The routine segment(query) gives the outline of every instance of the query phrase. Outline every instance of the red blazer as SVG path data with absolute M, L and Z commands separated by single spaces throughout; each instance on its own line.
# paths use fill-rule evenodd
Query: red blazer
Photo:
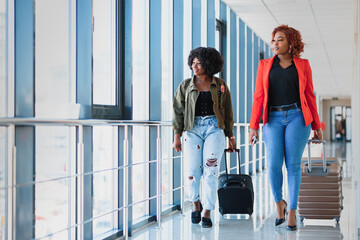
M 295 65 L 298 72 L 299 82 L 299 89 L 301 106 L 306 126 L 310 124 L 313 130 L 320 129 L 320 124 L 319 117 L 317 112 L 316 99 L 313 91 L 312 74 L 311 68 L 308 60 L 299 58 L 293 57 L 293 61 Z M 268 110 L 269 73 L 271 69 L 275 56 L 268 59 L 261 60 L 258 67 L 257 74 L 256 85 L 254 95 L 254 99 L 252 109 L 250 124 L 250 128 L 255 129 L 259 129 L 259 123 L 262 111 L 264 109 L 263 116 L 263 122 L 264 126 L 267 122 Z

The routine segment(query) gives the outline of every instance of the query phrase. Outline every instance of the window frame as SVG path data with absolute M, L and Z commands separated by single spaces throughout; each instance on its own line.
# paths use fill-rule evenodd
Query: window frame
M 220 52 L 222 56 L 224 56 L 223 51 L 225 50 L 223 46 L 223 40 L 224 34 L 226 38 L 226 25 L 224 21 L 218 18 L 216 18 L 216 25 L 215 23 L 216 31 L 220 32 L 219 33 L 219 52 Z M 224 70 L 222 70 L 222 71 L 218 73 L 220 78 L 224 79 L 225 75 L 224 74 Z
M 92 108 L 91 117 L 94 119 L 110 119 L 115 120 L 124 119 L 124 71 L 124 45 L 125 39 L 123 38 L 125 29 L 124 25 L 125 21 L 124 6 L 124 1 L 116 1 L 115 5 L 116 11 L 116 35 L 115 43 L 116 47 L 116 61 L 115 77 L 116 85 L 116 96 L 115 105 L 94 104 L 93 99 L 93 94 L 92 96 L 91 105 L 92 103 L 91 110 Z M 92 92 L 94 90 L 92 84 Z

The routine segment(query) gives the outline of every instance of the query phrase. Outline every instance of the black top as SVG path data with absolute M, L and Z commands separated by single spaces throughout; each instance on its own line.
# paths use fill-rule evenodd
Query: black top
M 215 115 L 214 111 L 213 110 L 213 105 L 212 96 L 210 91 L 205 91 L 207 92 L 200 92 L 199 96 L 198 96 L 195 108 L 195 116 L 204 116 Z
M 298 73 L 294 62 L 289 66 L 285 69 L 281 67 L 279 63 L 280 61 L 278 57 L 279 56 L 275 56 L 273 64 L 269 74 L 269 107 L 274 106 L 279 106 L 292 104 L 300 101 L 299 90 L 299 84 Z

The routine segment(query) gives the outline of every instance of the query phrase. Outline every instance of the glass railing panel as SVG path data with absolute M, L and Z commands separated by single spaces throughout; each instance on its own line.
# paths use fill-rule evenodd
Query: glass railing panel
M 75 145 L 75 140 L 69 127 L 59 126 L 37 126 L 35 130 L 35 176 L 34 180 L 40 183 L 28 186 L 24 186 L 24 188 L 32 188 L 34 185 L 35 197 L 35 237 L 38 238 L 68 228 L 70 224 L 71 195 L 73 194 L 71 187 L 71 178 L 67 177 L 71 175 L 72 170 L 70 161 L 72 158 L 71 144 Z M 67 238 L 67 231 L 62 232 L 51 238 L 53 239 L 63 239 Z M 58 180 L 52 180 L 57 178 L 61 178 Z
M 6 170 L 6 146 L 7 148 L 6 139 L 6 128 L 4 127 L 0 127 L 0 240 L 6 239 L 5 238 L 5 231 L 6 227 L 5 223 L 6 217 L 6 195 L 8 191 L 7 186 L 6 175 L 7 177 Z
M 172 154 L 173 156 L 172 145 L 173 140 L 172 138 L 173 134 L 172 133 L 173 131 L 171 127 L 162 127 L 161 130 L 161 148 L 162 152 L 161 157 L 161 174 L 162 186 L 161 190 L 163 194 L 162 199 L 162 206 L 163 210 L 164 210 L 173 204 L 173 192 L 171 191 L 173 188 L 173 163 Z M 180 159 L 176 160 L 174 161 L 180 161 Z
M 129 171 L 131 171 L 132 193 L 132 202 L 136 203 L 148 198 L 149 194 L 148 188 L 149 182 L 149 168 L 148 164 L 142 164 L 148 161 L 149 157 L 149 145 L 148 141 L 149 137 L 149 127 L 135 126 L 133 127 L 132 146 L 132 163 L 137 165 L 131 167 Z M 136 223 L 140 219 L 148 214 L 148 207 L 149 203 L 147 201 L 134 205 L 132 209 L 133 218 L 133 222 Z
M 117 169 L 118 163 L 118 128 L 111 126 L 93 126 L 93 171 L 96 172 L 92 174 L 93 194 L 93 218 L 117 208 L 118 204 L 118 173 Z M 117 212 L 113 212 L 93 221 L 93 236 L 95 237 L 117 227 Z

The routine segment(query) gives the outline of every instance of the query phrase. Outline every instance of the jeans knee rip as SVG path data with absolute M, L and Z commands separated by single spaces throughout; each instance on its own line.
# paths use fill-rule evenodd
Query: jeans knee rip
M 209 167 L 217 167 L 217 159 L 215 158 L 213 159 L 208 159 L 206 163 L 206 166 Z
M 192 176 L 189 176 L 188 179 L 189 184 L 192 184 L 195 180 L 196 179 Z

